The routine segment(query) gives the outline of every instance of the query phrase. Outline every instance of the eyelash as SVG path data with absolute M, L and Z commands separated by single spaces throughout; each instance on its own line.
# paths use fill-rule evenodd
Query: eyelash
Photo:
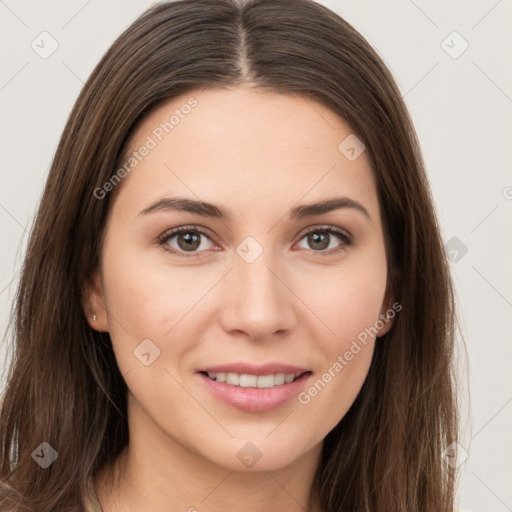
M 318 251 L 310 250 L 312 252 L 320 254 L 322 256 L 330 256 L 347 250 L 347 246 L 352 245 L 352 238 L 345 232 L 332 226 L 317 226 L 302 234 L 300 240 L 312 233 L 321 232 L 336 236 L 341 239 L 342 243 L 340 246 L 334 249 Z M 168 241 L 183 232 L 194 232 L 202 235 L 211 240 L 211 238 L 208 233 L 196 226 L 182 226 L 168 231 L 162 234 L 157 241 L 159 245 L 168 252 L 185 258 L 195 257 L 199 252 L 192 252 L 189 254 L 183 251 L 179 251 L 175 249 L 170 249 L 167 243 Z

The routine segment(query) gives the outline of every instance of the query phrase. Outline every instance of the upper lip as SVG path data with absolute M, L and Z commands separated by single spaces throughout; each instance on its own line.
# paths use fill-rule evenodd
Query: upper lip
M 223 364 L 212 366 L 204 367 L 197 370 L 198 372 L 217 373 L 231 373 L 255 375 L 257 376 L 282 373 L 287 374 L 302 374 L 310 371 L 303 368 L 287 364 L 272 362 L 260 365 L 250 363 L 238 362 L 231 363 Z

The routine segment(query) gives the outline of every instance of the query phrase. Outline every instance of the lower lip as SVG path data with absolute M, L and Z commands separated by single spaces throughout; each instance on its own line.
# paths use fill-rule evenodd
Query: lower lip
M 240 387 L 218 382 L 201 373 L 197 373 L 202 379 L 205 384 L 214 395 L 222 401 L 238 409 L 249 412 L 262 412 L 271 410 L 284 404 L 290 400 L 299 393 L 304 386 L 305 382 L 311 375 L 309 372 L 304 374 L 294 381 L 269 388 Z

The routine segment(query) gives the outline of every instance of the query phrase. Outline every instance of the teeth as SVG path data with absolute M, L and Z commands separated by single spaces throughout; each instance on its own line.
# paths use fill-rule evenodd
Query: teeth
M 241 374 L 239 378 L 239 385 L 242 387 L 257 387 L 258 385 L 258 377 L 254 375 L 242 374 Z
M 218 382 L 224 382 L 230 385 L 244 387 L 248 387 L 269 388 L 291 382 L 300 375 L 295 373 L 285 374 L 283 373 L 258 376 L 248 374 L 226 373 L 220 373 L 208 372 L 208 376 L 209 378 Z
M 274 384 L 277 385 L 281 385 L 285 383 L 286 379 L 286 378 L 285 374 L 281 373 L 282 374 L 276 374 L 274 377 Z
M 226 383 L 232 385 L 239 386 L 240 382 L 240 375 L 235 373 L 227 373 L 226 376 Z
M 257 387 L 260 388 L 266 388 L 273 387 L 275 384 L 275 379 L 274 375 L 270 375 L 262 376 L 258 376 L 257 381 Z

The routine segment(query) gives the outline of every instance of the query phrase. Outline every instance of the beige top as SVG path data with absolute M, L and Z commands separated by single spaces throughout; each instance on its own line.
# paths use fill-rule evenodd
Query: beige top
M 95 490 L 93 480 L 91 477 L 88 484 L 88 490 L 84 502 L 84 506 L 85 512 L 103 512 L 101 507 L 97 496 Z
M 86 495 L 84 504 L 85 506 L 85 512 L 103 512 L 103 511 L 99 503 L 99 501 L 95 491 L 94 484 L 92 478 L 89 481 L 88 495 Z M 454 512 L 458 511 L 454 509 Z

